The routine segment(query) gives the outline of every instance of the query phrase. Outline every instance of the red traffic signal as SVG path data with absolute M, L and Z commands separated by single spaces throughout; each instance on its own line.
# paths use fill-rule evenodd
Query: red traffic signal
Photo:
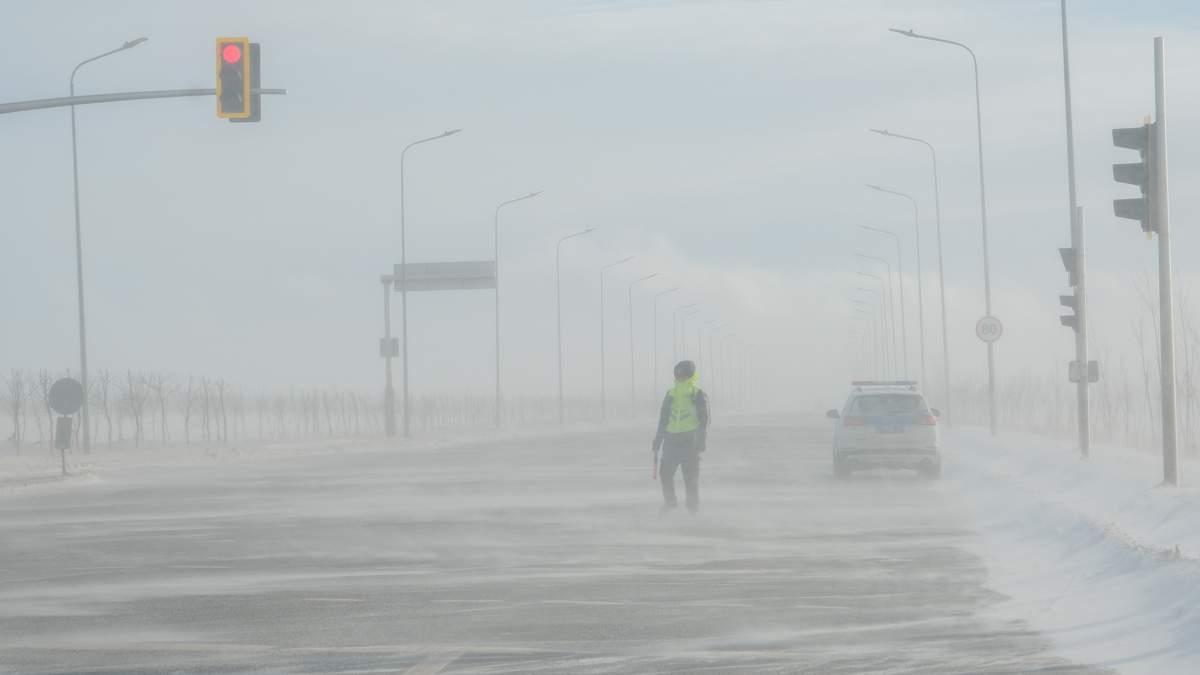
M 218 117 L 229 119 L 243 119 L 252 116 L 250 95 L 251 83 L 249 58 L 245 58 L 249 51 L 249 38 L 218 38 L 217 43 L 217 72 L 216 93 Z
M 221 53 L 225 63 L 232 64 L 236 64 L 242 57 L 242 48 L 237 43 L 231 43 L 226 45 L 222 48 Z

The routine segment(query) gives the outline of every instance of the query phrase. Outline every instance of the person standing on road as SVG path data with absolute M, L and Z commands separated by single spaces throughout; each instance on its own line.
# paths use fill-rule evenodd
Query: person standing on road
M 677 468 L 681 468 L 686 491 L 686 503 L 690 512 L 695 513 L 699 506 L 699 475 L 700 455 L 705 449 L 710 413 L 707 395 L 699 386 L 695 365 L 692 361 L 683 360 L 674 367 L 675 384 L 667 393 L 662 404 L 657 432 L 652 445 L 656 458 L 661 448 L 662 454 L 659 470 L 664 500 L 662 511 L 667 512 L 677 507 L 674 477 Z

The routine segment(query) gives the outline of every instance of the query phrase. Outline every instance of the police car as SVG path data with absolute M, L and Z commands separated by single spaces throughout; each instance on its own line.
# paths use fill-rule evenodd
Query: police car
M 833 452 L 833 467 L 836 478 L 847 478 L 853 470 L 877 468 L 913 469 L 930 478 L 938 478 L 941 472 L 940 436 L 938 426 L 939 410 L 930 408 L 914 381 L 852 381 L 852 391 L 842 409 L 828 411 L 827 416 L 835 421 Z

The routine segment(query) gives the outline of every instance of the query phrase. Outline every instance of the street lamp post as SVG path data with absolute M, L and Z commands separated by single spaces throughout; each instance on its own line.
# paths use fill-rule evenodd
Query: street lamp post
M 865 230 L 889 236 L 894 240 L 896 246 L 897 266 L 898 264 L 897 275 L 899 279 L 901 318 L 901 325 L 903 340 L 904 357 L 903 361 L 905 373 L 905 378 L 909 376 L 908 356 L 909 352 L 907 340 L 906 297 L 904 284 L 902 246 L 900 237 L 893 232 L 869 226 L 860 226 Z M 891 283 L 891 269 L 889 264 L 889 283 Z
M 659 342 L 657 336 L 657 330 L 659 322 L 658 304 L 660 299 L 664 296 L 680 290 L 678 286 L 655 293 L 653 301 L 652 339 L 653 345 L 653 371 L 652 380 L 653 384 L 652 393 L 652 397 L 658 394 L 658 378 L 659 364 L 658 360 L 659 346 Z
M 596 228 L 588 228 L 582 231 L 560 238 L 556 245 L 555 263 L 556 279 L 556 303 L 558 380 L 558 413 L 560 425 L 565 423 L 563 383 L 563 348 L 561 310 L 561 247 L 564 242 L 570 239 L 586 235 L 593 232 Z
M 81 410 L 82 439 L 84 453 L 90 453 L 89 381 L 88 376 L 83 254 L 79 192 L 79 180 L 75 105 L 71 105 L 70 109 L 72 152 L 74 210 L 76 254 L 77 288 L 81 385 L 84 392 Z M 140 37 L 126 42 L 120 47 L 85 60 L 76 65 L 71 73 L 69 83 L 70 97 L 75 95 L 74 82 L 77 71 L 84 65 L 116 53 L 131 49 L 147 41 L 147 37 Z
M 943 347 L 943 378 L 944 396 L 943 407 L 944 417 L 948 424 L 953 424 L 952 403 L 950 389 L 950 363 L 943 256 L 942 232 L 940 214 L 940 197 L 937 167 L 937 155 L 935 147 L 927 141 L 920 138 L 895 133 L 885 129 L 871 129 L 870 131 L 881 135 L 923 144 L 930 151 L 931 159 L 935 206 L 935 216 L 937 240 L 939 285 Z
M 693 303 L 675 308 L 672 313 L 672 354 L 673 364 L 678 363 L 680 359 L 678 334 L 677 327 L 679 323 L 679 313 L 683 311 L 690 310 L 696 308 L 696 303 Z
M 406 153 L 414 146 L 448 137 L 461 132 L 461 129 L 452 129 L 440 134 L 415 141 L 404 147 L 401 153 L 399 170 L 401 231 L 401 285 L 402 307 L 402 356 L 403 420 L 404 438 L 411 437 L 411 411 L 409 389 L 409 371 L 408 358 L 409 344 L 407 326 L 407 266 L 406 223 L 405 214 L 406 210 L 405 187 L 405 163 Z
M 858 291 L 872 294 L 876 299 L 876 304 L 880 317 L 880 340 L 884 369 L 889 377 L 895 377 L 897 368 L 895 355 L 896 347 L 896 337 L 894 324 L 891 325 L 890 336 L 891 350 L 887 348 L 889 332 L 889 326 L 886 309 L 886 296 L 883 290 L 885 285 L 879 276 L 860 273 L 864 276 L 868 276 L 879 282 L 880 290 L 858 287 Z
M 877 310 L 873 304 L 862 300 L 854 299 L 851 301 L 856 304 L 856 309 L 860 316 L 866 316 L 869 322 L 871 359 L 873 363 L 871 370 L 875 373 L 875 377 L 880 378 L 884 377 L 883 373 L 885 360 L 881 357 L 882 350 L 882 342 L 878 328 L 878 321 Z
M 391 330 L 390 297 L 395 280 L 394 275 L 381 275 L 380 279 L 383 291 L 384 333 L 384 341 L 382 347 L 385 359 L 385 390 L 384 394 L 385 416 L 385 432 L 388 437 L 393 437 L 395 433 L 395 416 L 394 393 L 392 369 Z
M 633 298 L 633 290 L 635 286 L 658 276 L 656 272 L 635 280 L 629 284 L 628 294 L 629 306 L 629 332 L 631 379 L 631 418 L 636 416 L 636 379 L 635 356 L 634 325 Z
M 497 429 L 501 424 L 501 403 L 502 397 L 501 393 L 500 352 L 500 267 L 499 244 L 499 213 L 503 207 L 538 196 L 543 191 L 536 191 L 514 199 L 503 202 L 496 207 L 494 214 L 494 258 L 496 279 L 495 286 L 495 410 L 494 422 Z
M 685 359 L 687 358 L 688 351 L 686 325 L 687 318 L 702 311 L 697 307 L 682 313 L 680 320 L 680 337 L 681 357 Z
M 912 204 L 914 219 L 914 230 L 917 272 L 916 273 L 918 285 L 918 317 L 921 382 L 923 386 L 926 382 L 926 349 L 924 325 L 923 298 L 923 275 L 919 211 L 918 205 L 914 197 L 908 194 L 892 190 L 875 185 L 868 185 L 868 187 L 877 191 L 905 198 Z M 893 234 L 897 245 L 897 259 L 901 260 L 900 249 L 900 237 Z M 900 274 L 901 284 L 901 294 L 903 299 L 904 293 L 902 265 Z M 882 232 L 886 231 L 876 230 Z
M 719 366 L 714 354 L 714 342 L 717 337 L 718 332 L 732 325 L 732 322 L 722 322 L 714 321 L 709 323 L 707 327 L 708 335 L 708 358 L 706 362 L 708 371 L 711 375 L 712 392 L 717 393 L 720 379 L 719 376 Z
M 606 421 L 606 374 L 605 351 L 605 291 L 604 280 L 607 270 L 633 260 L 636 256 L 630 256 L 602 267 L 600 273 L 600 371 L 601 393 L 601 421 Z
M 964 44 L 956 41 L 919 34 L 912 30 L 888 29 L 891 31 L 907 37 L 932 41 L 956 46 L 965 50 L 971 57 L 974 73 L 977 121 L 977 140 L 979 171 L 981 222 L 984 265 L 985 311 L 987 316 L 992 317 L 990 270 L 983 147 L 981 103 L 978 64 L 974 51 Z M 989 389 L 989 425 L 992 436 L 997 433 L 997 414 L 994 351 L 994 342 L 986 342 L 987 350 Z
M 895 305 L 896 297 L 890 264 L 884 259 L 879 257 L 856 254 L 860 257 L 882 263 L 887 270 L 886 288 L 887 294 L 887 308 L 891 315 L 891 325 L 894 338 L 896 329 Z M 905 353 L 904 358 L 894 360 L 895 367 L 898 372 L 902 371 L 904 377 L 908 379 L 909 373 L 907 357 Z M 906 353 L 907 349 L 906 330 L 902 324 L 900 330 L 902 337 L 902 348 Z M 903 295 L 901 298 L 902 320 L 903 325 Z M 869 274 L 863 276 L 875 276 Z

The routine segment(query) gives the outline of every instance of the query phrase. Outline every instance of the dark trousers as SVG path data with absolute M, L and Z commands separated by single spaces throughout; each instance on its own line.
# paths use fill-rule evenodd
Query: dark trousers
M 660 471 L 664 503 L 669 506 L 677 505 L 674 480 L 676 469 L 681 466 L 686 492 L 686 499 L 689 510 L 696 511 L 699 505 L 698 483 L 699 479 L 700 454 L 696 447 L 696 440 L 694 431 L 675 434 L 668 433 L 664 440 Z

